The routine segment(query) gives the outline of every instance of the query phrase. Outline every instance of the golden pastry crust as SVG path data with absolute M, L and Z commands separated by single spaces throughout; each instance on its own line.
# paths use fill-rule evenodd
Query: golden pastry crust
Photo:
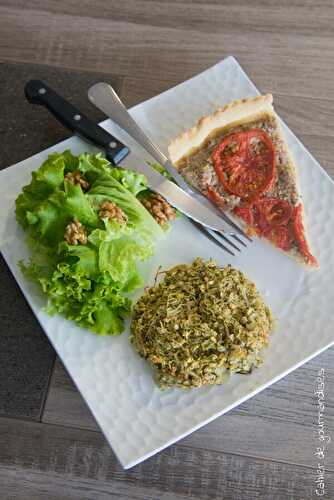
M 176 168 L 180 168 L 182 164 L 182 160 L 192 155 L 197 150 L 204 146 L 208 138 L 218 131 L 225 128 L 231 128 L 252 122 L 265 116 L 269 118 L 273 116 L 277 118 L 273 105 L 273 98 L 271 94 L 256 97 L 236 100 L 217 110 L 210 115 L 201 118 L 194 127 L 182 133 L 170 142 L 168 149 L 170 158 Z M 279 139 L 282 144 L 290 166 L 292 179 L 296 192 L 300 193 L 296 166 L 284 136 L 284 133 L 278 119 L 275 119 L 276 125 L 275 131 Z M 283 252 L 307 267 L 317 267 L 316 262 L 308 262 L 300 252 L 293 248 L 293 250 Z M 302 205 L 302 217 L 304 228 L 305 226 L 303 204 L 299 201 Z M 305 234 L 307 234 L 306 227 Z
M 185 156 L 189 155 L 194 149 L 199 148 L 208 136 L 214 131 L 236 123 L 240 124 L 254 119 L 264 114 L 274 114 L 274 110 L 272 105 L 273 99 L 272 94 L 267 94 L 262 96 L 258 96 L 251 98 L 236 100 L 217 110 L 210 115 L 201 118 L 195 126 L 181 134 L 171 141 L 168 147 L 169 155 L 172 162 L 176 165 Z

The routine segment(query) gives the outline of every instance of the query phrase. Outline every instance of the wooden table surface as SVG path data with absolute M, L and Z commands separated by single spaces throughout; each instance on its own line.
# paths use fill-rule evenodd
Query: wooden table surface
M 332 0 L 258 0 L 254 1 L 186 0 L 107 0 L 0 0 L 0 167 L 6 167 L 66 137 L 67 133 L 43 110 L 27 105 L 22 92 L 24 83 L 28 78 L 43 77 L 95 119 L 103 118 L 86 100 L 86 89 L 101 78 L 115 85 L 128 106 L 159 93 L 233 54 L 262 92 L 274 92 L 277 110 L 329 173 L 334 175 L 334 83 L 334 4 Z M 317 372 L 323 368 L 325 374 L 326 402 L 324 417 L 327 433 L 334 438 L 334 348 L 330 349 L 257 396 L 166 450 L 128 471 L 122 469 L 29 309 L 2 260 L 0 270 L 0 500 L 76 500 L 127 499 L 164 500 L 205 499 L 242 500 L 261 499 L 304 500 L 316 498 L 317 458 L 314 454 L 319 443 L 316 437 L 318 414 L 315 392 Z M 325 499 L 334 499 L 334 445 L 329 444 L 325 459 Z

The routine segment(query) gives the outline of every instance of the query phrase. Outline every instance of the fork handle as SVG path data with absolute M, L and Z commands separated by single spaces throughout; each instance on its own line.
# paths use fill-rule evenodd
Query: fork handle
M 185 191 L 192 195 L 193 191 L 168 159 L 159 148 L 145 133 L 139 126 L 129 113 L 121 100 L 113 88 L 107 83 L 100 82 L 94 85 L 89 89 L 88 94 L 89 99 L 93 104 L 107 115 L 110 119 L 116 123 L 134 139 L 139 144 L 160 164 L 165 168 L 174 179 L 177 184 Z

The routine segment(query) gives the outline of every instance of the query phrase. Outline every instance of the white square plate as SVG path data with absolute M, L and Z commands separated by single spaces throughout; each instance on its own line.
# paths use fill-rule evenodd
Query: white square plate
M 118 337 L 98 337 L 59 316 L 49 317 L 43 310 L 44 300 L 37 292 L 35 287 L 23 279 L 16 263 L 27 256 L 24 235 L 15 222 L 14 202 L 23 185 L 29 183 L 31 171 L 38 168 L 50 152 L 71 148 L 74 153 L 93 149 L 77 138 L 71 138 L 18 164 L 0 172 L 0 238 L 3 254 L 12 272 L 40 323 L 76 384 L 121 463 L 126 469 L 133 466 L 226 412 L 270 385 L 334 343 L 332 316 L 334 300 L 334 212 L 332 208 L 334 185 L 330 178 L 289 129 L 285 126 L 288 141 L 299 168 L 301 187 L 304 198 L 311 245 L 320 263 L 320 271 L 307 271 L 265 242 L 256 241 L 237 258 L 229 257 L 203 236 L 185 219 L 177 220 L 173 229 L 158 246 L 155 257 L 142 268 L 147 284 L 151 283 L 158 266 L 168 268 L 179 263 L 189 263 L 197 256 L 212 257 L 222 264 L 229 263 L 241 269 L 256 282 L 278 319 L 278 324 L 264 357 L 264 364 L 249 375 L 234 375 L 225 385 L 188 391 L 173 389 L 162 392 L 155 386 L 150 368 L 133 350 L 128 341 L 128 323 L 125 333 Z M 196 122 L 198 118 L 233 99 L 257 95 L 257 90 L 234 59 L 231 57 L 180 85 L 133 108 L 131 112 L 148 134 L 166 151 L 169 139 Z M 108 120 L 102 124 L 129 144 L 134 153 L 123 164 L 129 168 L 134 167 L 147 156 Z

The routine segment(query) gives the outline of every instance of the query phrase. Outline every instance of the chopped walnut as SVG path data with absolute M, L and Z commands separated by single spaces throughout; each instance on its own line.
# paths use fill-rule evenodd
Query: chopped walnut
M 161 195 L 154 193 L 149 196 L 149 197 L 142 200 L 142 203 L 145 207 L 151 214 L 158 223 L 158 224 L 162 225 L 169 221 L 175 220 L 176 216 L 176 211 Z
M 125 224 L 127 221 L 127 217 L 123 210 L 117 206 L 117 205 L 110 201 L 106 201 L 101 204 L 99 214 L 100 219 L 107 218 L 110 220 L 114 219 L 121 224 Z
M 73 184 L 79 184 L 81 187 L 83 191 L 87 191 L 89 188 L 89 183 L 81 176 L 81 172 L 78 170 L 76 170 L 72 172 L 68 172 L 64 177 L 64 179 Z
M 79 243 L 83 245 L 87 243 L 87 234 L 85 229 L 78 219 L 75 218 L 72 222 L 68 224 L 65 230 L 64 238 L 67 242 L 68 244 L 72 245 L 76 245 Z

